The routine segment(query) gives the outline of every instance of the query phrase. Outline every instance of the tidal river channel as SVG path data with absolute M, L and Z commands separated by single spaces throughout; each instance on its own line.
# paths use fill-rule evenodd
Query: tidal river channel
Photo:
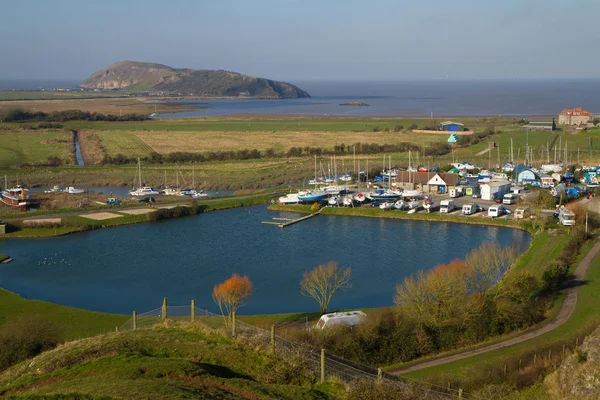
M 49 239 L 7 240 L 0 241 L 0 253 L 8 253 L 15 260 L 8 264 L 0 264 L 0 286 L 28 298 L 39 299 L 66 305 L 107 312 L 128 313 L 134 310 L 142 312 L 159 307 L 163 297 L 167 296 L 171 305 L 189 304 L 190 299 L 195 299 L 198 307 L 218 311 L 210 298 L 213 285 L 229 277 L 234 272 L 248 275 L 255 286 L 255 293 L 240 314 L 318 311 L 316 302 L 299 294 L 299 283 L 305 271 L 327 261 L 339 261 L 342 266 L 352 268 L 352 287 L 336 294 L 329 309 L 392 306 L 395 285 L 412 273 L 460 258 L 484 241 L 495 241 L 504 246 L 516 244 L 523 252 L 532 240 L 529 234 L 519 230 L 495 227 L 418 221 L 407 221 L 322 215 L 282 229 L 276 226 L 260 224 L 275 217 L 298 217 L 294 214 L 268 211 L 264 205 L 208 213 L 192 217 L 97 230 L 75 235 Z

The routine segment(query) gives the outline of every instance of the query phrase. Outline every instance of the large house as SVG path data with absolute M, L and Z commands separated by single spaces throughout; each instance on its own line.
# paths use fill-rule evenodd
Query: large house
M 446 193 L 451 189 L 456 187 L 459 183 L 459 175 L 448 173 L 424 172 L 416 172 L 400 171 L 396 178 L 397 186 L 407 190 L 421 190 L 425 193 Z
M 559 124 L 568 125 L 575 125 L 579 126 L 581 125 L 585 125 L 592 120 L 593 114 L 579 107 L 572 109 L 564 109 L 559 115 Z

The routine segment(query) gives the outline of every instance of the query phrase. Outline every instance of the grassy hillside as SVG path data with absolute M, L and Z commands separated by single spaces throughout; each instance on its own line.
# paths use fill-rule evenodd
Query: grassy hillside
M 94 312 L 37 300 L 29 300 L 13 293 L 0 288 L 0 329 L 5 325 L 15 321 L 21 316 L 30 316 L 34 315 L 43 316 L 48 320 L 61 328 L 62 335 L 64 340 L 71 340 L 107 332 L 114 331 L 115 326 L 121 326 L 130 316 Z
M 34 395 L 81 395 L 89 395 L 95 398 L 146 399 L 182 399 L 186 398 L 227 399 L 325 399 L 332 398 L 329 385 L 316 385 L 314 375 L 306 371 L 302 365 L 279 359 L 269 353 L 234 341 L 219 334 L 206 331 L 198 327 L 186 326 L 108 334 L 65 344 L 52 351 L 46 352 L 35 358 L 33 362 L 27 361 L 0 374 L 0 396 L 7 398 L 29 398 Z

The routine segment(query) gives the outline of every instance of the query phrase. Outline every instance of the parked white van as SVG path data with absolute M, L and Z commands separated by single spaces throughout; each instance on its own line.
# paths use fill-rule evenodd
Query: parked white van
M 315 327 L 317 329 L 321 330 L 333 327 L 346 326 L 351 327 L 359 324 L 363 322 L 366 318 L 366 314 L 361 311 L 349 311 L 345 312 L 329 313 L 321 316 Z
M 518 196 L 512 193 L 508 193 L 503 196 L 503 200 L 502 203 L 505 204 L 515 204 Z
M 561 206 L 559 210 L 559 223 L 565 226 L 571 226 L 575 225 L 576 221 L 575 220 L 575 214 L 568 208 L 564 206 Z
M 482 209 L 478 204 L 474 203 L 471 203 L 463 205 L 462 209 L 462 213 L 465 215 L 471 215 L 476 213 L 480 211 L 482 211 Z
M 453 200 L 442 200 L 440 203 L 440 213 L 449 213 L 455 210 L 456 208 L 455 204 Z
M 493 205 L 489 207 L 488 212 L 488 216 L 493 218 L 494 217 L 498 217 L 503 215 L 506 213 L 506 209 L 501 205 Z

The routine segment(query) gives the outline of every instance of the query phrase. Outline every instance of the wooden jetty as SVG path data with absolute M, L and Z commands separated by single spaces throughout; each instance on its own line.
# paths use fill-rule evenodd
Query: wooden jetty
M 272 219 L 276 221 L 262 221 L 262 225 L 263 224 L 277 225 L 279 228 L 283 228 L 296 223 L 306 220 L 315 216 L 321 213 L 321 209 L 318 209 L 320 210 L 316 212 L 296 219 L 284 218 L 274 218 Z

